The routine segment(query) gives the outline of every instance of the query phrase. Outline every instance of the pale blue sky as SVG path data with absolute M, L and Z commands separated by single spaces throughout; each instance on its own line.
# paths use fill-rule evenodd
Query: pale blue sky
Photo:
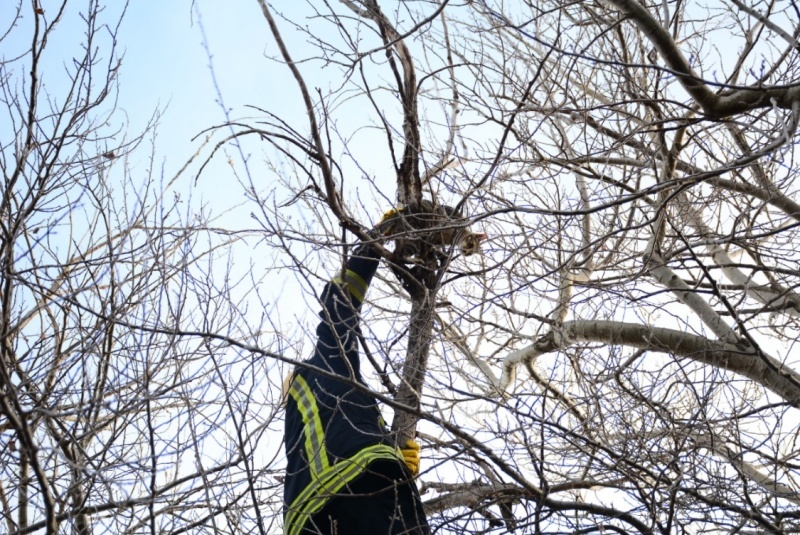
M 109 146 L 140 134 L 157 109 L 162 111 L 155 141 L 155 173 L 169 180 L 197 150 L 201 142 L 191 140 L 202 131 L 225 122 L 227 113 L 219 101 L 220 94 L 233 120 L 244 118 L 251 125 L 264 118 L 264 114 L 246 107 L 252 105 L 272 111 L 305 136 L 309 124 L 297 86 L 288 68 L 276 60 L 278 50 L 257 0 L 131 0 L 118 34 L 118 52 L 123 58 L 119 76 L 118 112 L 111 119 L 112 130 L 120 130 L 116 138 L 107 142 Z M 320 53 L 307 43 L 309 36 L 296 30 L 281 15 L 303 24 L 313 24 L 314 32 L 332 31 L 324 38 L 337 39 L 337 28 L 318 19 L 308 22 L 310 8 L 307 2 L 278 2 L 283 11 L 275 13 L 280 29 L 312 92 L 319 87 L 323 94 L 338 93 L 329 103 L 333 108 L 333 155 L 345 169 L 345 200 L 350 211 L 365 224 L 375 223 L 392 204 L 395 194 L 395 174 L 389 159 L 385 131 L 369 127 L 379 122 L 367 99 L 357 97 L 345 80 L 347 72 L 338 66 L 326 67 L 320 61 L 302 62 L 305 57 Z M 191 195 L 191 205 L 186 204 L 186 215 L 195 214 L 203 203 L 207 214 L 227 216 L 212 223 L 230 230 L 257 227 L 250 214 L 259 208 L 251 202 L 228 213 L 229 208 L 245 202 L 244 187 L 236 178 L 245 176 L 242 158 L 234 148 L 217 155 L 195 184 L 196 163 L 177 186 L 184 199 Z M 71 0 L 65 15 L 43 57 L 42 79 L 52 96 L 63 95 L 66 67 L 79 55 L 86 28 L 78 13 L 85 11 L 88 0 Z M 291 198 L 308 183 L 307 177 L 295 177 L 292 169 L 281 167 L 284 160 L 270 144 L 251 136 L 242 150 L 255 184 L 260 191 L 271 191 L 280 179 L 295 180 L 294 189 L 278 188 L 276 205 Z M 22 16 L 1 53 L 22 55 L 30 46 L 31 5 L 25 1 Z M 151 163 L 150 148 L 146 142 L 123 162 L 134 181 L 144 183 Z M 398 101 L 390 92 L 377 90 L 373 95 L 396 129 L 401 127 Z M 308 223 L 312 233 L 324 231 L 311 209 L 298 203 L 280 213 Z M 258 262 L 275 251 L 261 245 L 237 252 L 236 263 L 245 268 L 251 261 Z M 378 54 L 362 64 L 373 85 L 390 78 Z M 324 253 L 307 262 L 322 277 L 333 268 L 334 255 Z M 0 0 L 0 30 L 4 30 L 12 19 L 17 3 Z M 110 0 L 102 13 L 102 22 L 115 24 L 124 4 Z M 41 0 L 45 21 L 52 21 L 60 1 Z M 104 31 L 96 44 L 99 54 L 107 59 L 110 41 Z M 327 209 L 320 204 L 321 218 L 327 219 L 329 228 L 339 230 Z M 364 30 L 365 49 L 378 37 Z M 203 158 L 223 135 L 219 131 L 203 153 Z M 209 66 L 209 52 L 219 90 L 218 96 Z M 122 161 L 112 166 L 112 178 L 123 169 Z M 314 281 L 307 292 L 317 292 L 320 281 Z M 277 294 L 284 281 L 269 290 Z M 14 66 L 21 73 L 24 69 L 20 62 Z M 436 122 L 446 123 L 445 113 Z M 268 159 L 278 167 L 269 169 Z M 375 179 L 377 187 L 364 179 Z
M 188 1 L 149 2 L 139 0 L 132 2 L 123 25 L 121 42 L 125 52 L 120 81 L 120 107 L 128 113 L 133 131 L 141 128 L 154 109 L 164 108 L 158 132 L 157 148 L 167 162 L 167 168 L 175 170 L 196 150 L 197 142 L 191 143 L 191 139 L 205 129 L 223 123 L 226 118 L 215 87 L 201 28 L 205 30 L 206 40 L 219 90 L 232 119 L 237 119 L 251 113 L 244 107 L 249 104 L 272 107 L 277 99 L 284 111 L 292 108 L 294 94 L 285 90 L 286 73 L 264 57 L 270 48 L 274 49 L 264 19 L 256 2 L 197 1 L 194 6 Z M 231 194 L 236 187 L 230 182 L 225 188 Z
M 225 122 L 225 113 L 219 102 L 209 66 L 208 51 L 212 56 L 214 73 L 220 93 L 232 119 L 249 118 L 250 124 L 263 115 L 246 107 L 251 104 L 277 113 L 304 135 L 308 130 L 307 118 L 297 86 L 287 67 L 271 60 L 279 53 L 257 0 L 222 1 L 218 0 L 185 0 L 155 1 L 133 0 L 122 26 L 120 45 L 125 52 L 120 77 L 120 107 L 128 114 L 131 132 L 139 131 L 156 108 L 165 109 L 158 131 L 157 149 L 169 173 L 179 168 L 196 149 L 197 143 L 190 143 L 191 138 L 207 128 Z M 387 158 L 385 138 L 381 137 L 376 152 L 374 131 L 361 131 L 347 147 L 358 154 L 360 166 L 386 183 L 388 197 L 393 198 L 394 173 Z M 230 176 L 226 156 L 217 159 L 198 183 L 202 192 L 213 182 L 214 200 L 219 203 L 221 192 L 230 204 L 241 200 L 241 189 Z M 338 68 L 321 68 L 319 63 L 304 63 L 299 66 L 311 90 L 335 88 L 341 83 L 342 73 Z M 337 124 L 349 133 L 371 120 L 359 108 L 344 101 L 337 110 Z M 246 142 L 245 156 L 252 173 L 263 171 L 265 156 L 277 154 L 268 144 L 252 138 Z M 275 13 L 285 40 L 296 61 L 311 53 L 306 41 L 307 37 L 295 31 Z M 302 21 L 308 6 L 303 3 L 287 3 L 287 10 L 280 13 Z M 232 149 L 229 153 L 238 165 L 240 159 Z M 208 49 L 204 45 L 201 25 L 204 30 Z M 377 208 L 374 217 L 379 217 L 383 208 Z M 258 186 L 269 187 L 263 179 Z M 356 187 L 359 176 L 350 184 Z

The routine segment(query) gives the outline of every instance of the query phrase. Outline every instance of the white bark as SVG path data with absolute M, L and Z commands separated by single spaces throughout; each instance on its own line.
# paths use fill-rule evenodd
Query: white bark
M 796 490 L 780 482 L 774 477 L 763 472 L 755 466 L 742 460 L 741 454 L 734 451 L 729 447 L 722 440 L 705 436 L 693 435 L 693 438 L 698 445 L 712 451 L 725 459 L 751 481 L 755 483 L 765 491 L 774 496 L 780 498 L 785 499 L 800 506 L 800 493 Z
M 764 285 L 754 284 L 752 275 L 748 275 L 738 267 L 725 249 L 717 243 L 709 243 L 706 247 L 706 251 L 728 280 L 732 283 L 743 287 L 747 295 L 767 307 L 779 310 L 796 318 L 800 317 L 800 296 L 788 289 L 780 289 L 776 291 Z M 704 220 L 701 213 L 690 203 L 686 199 L 684 194 L 677 199 L 681 204 L 682 214 L 690 226 L 694 227 L 700 236 L 713 236 L 714 233 Z
M 800 374 L 783 364 L 775 358 L 741 343 L 737 344 L 712 340 L 702 336 L 671 329 L 624 322 L 597 320 L 577 320 L 564 323 L 561 329 L 551 331 L 526 348 L 509 353 L 502 363 L 502 373 L 498 383 L 503 392 L 507 392 L 512 385 L 517 365 L 530 363 L 540 356 L 553 351 L 562 350 L 578 342 L 595 342 L 636 348 L 659 353 L 667 353 L 680 358 L 686 358 L 741 375 L 752 380 L 778 395 L 787 402 L 800 407 Z
M 673 270 L 668 267 L 656 253 L 652 253 L 648 267 L 649 271 L 658 282 L 672 291 L 679 301 L 691 309 L 714 334 L 724 343 L 734 344 L 740 339 L 733 330 L 711 306 L 691 287 L 682 280 Z

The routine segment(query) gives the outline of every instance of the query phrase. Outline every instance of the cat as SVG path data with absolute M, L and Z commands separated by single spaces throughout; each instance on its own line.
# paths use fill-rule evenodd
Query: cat
M 466 218 L 452 207 L 444 205 L 436 205 L 424 199 L 417 208 L 402 207 L 386 212 L 377 227 L 381 234 L 395 241 L 395 256 L 404 261 L 409 261 L 420 254 L 422 244 L 429 244 L 439 255 L 446 256 L 451 246 L 457 245 L 462 255 L 469 256 L 480 251 L 481 243 L 488 235 L 473 232 L 468 228 Z

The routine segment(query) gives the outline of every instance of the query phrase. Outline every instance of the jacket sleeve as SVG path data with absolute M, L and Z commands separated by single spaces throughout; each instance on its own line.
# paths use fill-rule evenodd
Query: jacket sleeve
M 371 281 L 378 267 L 380 254 L 368 245 L 362 244 L 354 250 L 348 262 L 344 277 L 338 276 L 326 285 L 321 295 L 322 310 L 320 314 L 321 321 L 317 328 L 317 341 L 314 360 L 321 361 L 316 364 L 342 376 L 352 376 L 360 380 L 360 370 L 358 350 L 358 340 L 359 310 Z

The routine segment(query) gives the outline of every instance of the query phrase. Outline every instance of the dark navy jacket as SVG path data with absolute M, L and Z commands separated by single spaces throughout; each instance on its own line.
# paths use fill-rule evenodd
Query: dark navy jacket
M 303 525 L 326 508 L 331 509 L 331 496 L 347 494 L 359 479 L 363 488 L 363 480 L 378 472 L 386 479 L 400 483 L 418 510 L 418 524 L 425 522 L 415 484 L 399 453 L 388 435 L 375 398 L 365 390 L 355 387 L 353 383 L 363 385 L 358 348 L 358 310 L 379 262 L 379 254 L 370 247 L 362 245 L 355 250 L 348 263 L 344 280 L 337 278 L 327 284 L 321 295 L 321 321 L 317 328 L 317 342 L 314 354 L 306 363 L 340 377 L 328 377 L 303 367 L 298 367 L 294 374 L 287 402 L 285 437 L 287 460 L 284 499 L 285 534 L 290 535 L 301 533 Z

